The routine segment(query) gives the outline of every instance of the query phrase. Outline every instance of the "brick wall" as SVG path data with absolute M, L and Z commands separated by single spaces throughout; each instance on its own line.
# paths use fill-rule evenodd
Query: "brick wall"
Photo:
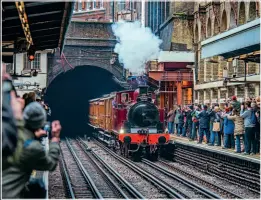
M 192 37 L 191 33 L 189 29 L 189 25 L 188 20 L 178 19 L 174 19 L 174 25 L 172 34 L 172 38 L 171 41 L 176 48 L 175 50 L 191 50 L 193 49 L 192 42 Z M 182 45 L 184 46 L 185 44 L 185 49 L 181 49 L 183 48 Z M 180 48 L 177 47 L 181 46 L 180 47 Z
M 98 23 L 92 22 L 94 23 L 88 22 L 71 22 L 70 27 L 69 25 L 68 31 L 66 37 L 71 37 L 90 38 L 115 38 L 112 31 L 111 24 L 112 23 Z

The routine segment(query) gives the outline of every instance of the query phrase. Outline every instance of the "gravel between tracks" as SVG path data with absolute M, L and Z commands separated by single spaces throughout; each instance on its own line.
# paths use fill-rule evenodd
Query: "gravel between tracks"
M 66 199 L 66 191 L 63 182 L 62 176 L 60 170 L 60 164 L 59 162 L 55 170 L 54 171 L 49 173 L 49 183 L 48 188 L 49 192 L 48 197 L 49 195 L 49 199 Z
M 197 194 L 199 193 L 181 183 L 166 175 L 160 172 L 155 169 L 154 169 L 146 164 L 142 163 L 136 163 L 136 165 L 137 165 L 143 169 L 147 170 L 148 172 L 170 184 L 175 189 L 176 188 L 184 194 L 189 198 L 204 198 L 205 196 L 201 194 Z
M 116 191 L 115 193 L 113 186 L 108 182 L 106 182 L 104 177 L 101 172 L 97 170 L 99 169 L 93 164 L 91 160 L 81 148 L 77 143 L 77 141 L 73 140 L 75 141 L 71 141 L 71 144 L 78 157 L 80 158 L 83 165 L 87 171 L 94 182 L 96 186 L 104 198 L 114 198 L 119 197 L 119 195 Z
M 219 179 L 218 178 L 213 176 L 207 175 L 194 169 L 192 171 L 190 166 L 179 164 L 181 163 L 169 162 L 167 163 L 176 167 L 189 173 L 193 172 L 193 174 L 200 178 L 204 180 L 210 181 L 210 182 L 219 186 L 227 189 L 241 196 L 246 199 L 259 199 L 260 197 L 260 195 L 253 192 L 244 188 L 234 184 L 234 185 L 226 181 Z M 179 174 L 180 176 L 185 177 L 187 177 L 181 174 Z M 172 170 L 175 172 L 173 169 L 169 169 Z M 158 164 L 160 164 L 159 162 Z M 178 173 L 177 171 L 176 173 Z
M 88 147 L 89 147 L 96 153 L 108 164 L 113 168 L 123 177 L 129 182 L 145 196 L 145 197 L 149 199 L 153 199 L 157 198 L 166 199 L 167 195 L 162 193 L 158 188 L 153 185 L 148 181 L 147 181 L 138 174 L 123 164 L 105 151 L 98 146 L 93 142 L 87 142 Z

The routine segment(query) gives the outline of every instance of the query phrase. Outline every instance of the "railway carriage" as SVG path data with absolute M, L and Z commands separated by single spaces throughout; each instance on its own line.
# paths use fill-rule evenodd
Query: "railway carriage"
M 98 99 L 90 100 L 90 125 L 95 129 L 94 136 L 105 142 L 109 145 L 116 149 L 119 148 L 121 152 L 125 157 L 132 156 L 139 158 L 145 153 L 150 158 L 156 159 L 158 155 L 161 146 L 169 143 L 169 134 L 164 132 L 163 122 L 164 110 L 158 108 L 155 104 L 155 95 L 148 93 L 148 86 L 141 86 L 136 90 L 130 90 L 113 93 L 104 96 Z

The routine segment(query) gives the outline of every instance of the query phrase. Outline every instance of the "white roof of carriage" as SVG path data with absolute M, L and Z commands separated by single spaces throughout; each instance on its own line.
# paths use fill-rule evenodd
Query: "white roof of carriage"
M 158 62 L 183 62 L 194 63 L 195 60 L 194 55 L 195 55 L 194 52 L 188 51 L 161 51 L 158 58 Z

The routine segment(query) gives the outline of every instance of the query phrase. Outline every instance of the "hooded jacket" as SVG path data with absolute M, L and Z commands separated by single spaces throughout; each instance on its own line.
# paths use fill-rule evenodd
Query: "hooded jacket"
M 44 170 L 52 171 L 55 169 L 59 159 L 60 149 L 58 143 L 50 143 L 49 148 L 49 152 L 46 152 L 39 140 L 35 140 L 33 132 L 26 129 L 19 130 L 18 136 L 18 140 L 17 147 L 15 151 L 13 156 L 8 157 L 8 165 L 2 172 L 2 192 L 3 198 L 13 199 L 14 198 L 23 198 L 23 193 L 25 185 L 29 180 L 31 174 L 33 170 L 37 170 L 46 171 Z

